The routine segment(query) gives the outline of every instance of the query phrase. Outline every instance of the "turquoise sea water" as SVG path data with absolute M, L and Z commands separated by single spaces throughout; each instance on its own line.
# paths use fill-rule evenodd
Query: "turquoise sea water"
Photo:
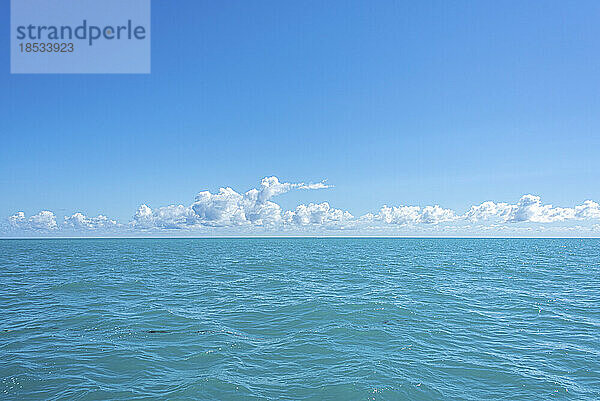
M 600 400 L 600 241 L 592 239 L 157 239 L 1 240 L 0 249 L 0 399 L 282 399 L 539 400 L 549 399 Z

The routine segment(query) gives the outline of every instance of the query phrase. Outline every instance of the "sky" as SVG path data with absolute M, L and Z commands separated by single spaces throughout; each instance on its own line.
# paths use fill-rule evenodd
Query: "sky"
M 600 211 L 588 201 L 600 202 L 600 31 L 598 2 L 436 1 L 404 2 L 400 1 L 288 2 L 266 1 L 156 1 L 152 1 L 152 74 L 10 74 L 9 35 L 0 35 L 0 136 L 0 236 L 161 234 L 174 235 L 332 234 L 427 235 L 600 235 Z M 9 26 L 9 1 L 0 8 L 0 25 Z M 485 216 L 467 213 L 485 202 L 494 202 Z M 437 205 L 434 219 L 424 212 Z M 220 188 L 230 188 L 234 192 L 220 196 Z M 106 220 L 89 220 L 97 215 L 108 216 Z M 262 198 L 252 199 L 254 187 Z M 77 212 L 85 216 L 68 220 Z

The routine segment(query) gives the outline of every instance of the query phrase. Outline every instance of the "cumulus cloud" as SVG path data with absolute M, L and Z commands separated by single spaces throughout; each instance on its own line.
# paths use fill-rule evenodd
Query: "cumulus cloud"
M 586 200 L 583 204 L 575 207 L 575 217 L 581 219 L 600 219 L 600 204 L 596 202 L 590 200 Z
M 248 191 L 245 196 L 240 194 L 228 187 L 229 188 L 221 188 L 217 194 L 213 194 L 208 191 L 201 192 L 196 196 L 195 201 L 191 206 L 201 224 L 211 226 L 232 226 L 248 223 L 248 219 L 246 213 L 254 206 L 268 202 L 269 193 L 274 194 L 279 191 L 283 192 L 283 188 L 269 188 L 264 192 L 260 192 L 255 189 Z
M 107 217 L 103 215 L 99 215 L 96 217 L 89 217 L 79 212 L 78 212 L 70 216 L 64 216 L 64 227 L 76 230 L 91 230 L 108 229 L 117 227 L 118 223 L 114 220 L 112 220 Z
M 438 224 L 438 223 L 451 221 L 456 219 L 456 216 L 453 210 L 448 209 L 444 209 L 437 205 L 433 206 L 427 206 L 421 211 L 420 222 L 428 224 Z
M 341 224 L 346 224 L 352 221 L 354 217 L 349 212 L 333 208 L 326 202 L 322 203 L 318 204 L 311 203 L 305 206 L 304 204 L 297 206 L 295 210 L 285 212 L 283 219 L 286 223 L 302 226 L 312 225 L 329 226 Z
M 486 201 L 478 205 L 474 205 L 465 213 L 461 215 L 450 209 L 445 209 L 437 205 L 424 207 L 414 206 L 383 206 L 377 214 L 368 214 L 362 217 L 361 221 L 374 222 L 380 222 L 390 225 L 407 226 L 421 224 L 436 224 L 448 222 L 459 222 L 463 221 L 476 222 L 493 221 L 488 227 L 495 228 L 499 227 L 496 223 L 508 224 L 513 223 L 548 223 L 561 222 L 569 220 L 585 220 L 600 219 L 600 204 L 590 200 L 572 208 L 556 207 L 550 204 L 543 204 L 539 196 L 528 194 L 522 196 L 516 204 L 501 202 Z
M 37 214 L 27 218 L 24 212 L 21 211 L 12 216 L 9 217 L 9 224 L 11 228 L 19 230 L 44 231 L 52 231 L 58 228 L 55 215 L 50 211 L 42 211 Z
M 423 223 L 426 224 L 438 224 L 438 223 L 451 221 L 457 218 L 455 212 L 449 209 L 445 209 L 437 205 L 433 206 L 427 206 L 423 208 L 416 206 L 405 206 L 391 207 L 384 205 L 377 215 L 369 215 L 374 220 L 383 222 L 387 224 L 400 225 L 411 225 Z
M 144 204 L 139 207 L 134 216 L 134 219 L 131 225 L 135 228 L 144 229 L 158 228 L 159 229 L 179 229 L 194 225 L 197 218 L 191 208 L 180 205 L 172 205 L 164 207 L 160 207 L 153 210 L 148 206 Z
M 540 197 L 535 195 L 528 194 L 522 196 L 516 204 L 498 203 L 488 201 L 476 206 L 472 206 L 470 210 L 465 214 L 465 218 L 472 221 L 479 221 L 492 219 L 496 218 L 500 221 L 508 223 L 530 222 L 535 223 L 547 223 L 560 222 L 575 219 L 596 219 L 600 218 L 600 205 L 594 201 L 588 200 L 581 205 L 571 208 L 555 207 L 550 204 L 543 204 Z
M 197 194 L 193 203 L 188 207 L 181 205 L 173 205 L 152 210 L 148 205 L 142 205 L 135 214 L 133 223 L 135 227 L 146 229 L 153 228 L 180 229 L 184 228 L 205 227 L 263 226 L 270 227 L 285 223 L 282 217 L 282 208 L 270 199 L 295 189 L 319 189 L 330 188 L 323 182 L 312 184 L 280 182 L 278 178 L 274 177 L 266 177 L 261 180 L 259 188 L 253 188 L 242 195 L 229 187 L 219 189 L 217 193 L 203 191 Z
M 540 196 L 530 195 L 523 195 L 516 205 L 512 206 L 507 216 L 506 221 L 511 222 L 533 222 L 546 223 L 565 220 L 574 218 L 574 209 L 554 207 L 551 205 L 542 205 Z
M 511 210 L 511 206 L 506 203 L 495 203 L 491 201 L 486 201 L 479 205 L 471 206 L 470 210 L 464 215 L 465 218 L 471 221 L 475 222 L 492 218 L 497 217 L 504 218 L 506 221 L 506 217 Z
M 69 232 L 119 233 L 156 232 L 175 230 L 194 232 L 217 233 L 221 230 L 244 233 L 261 232 L 320 232 L 324 230 L 353 230 L 358 233 L 379 232 L 460 233 L 477 232 L 544 232 L 543 224 L 566 222 L 594 222 L 600 218 L 600 204 L 591 199 L 572 207 L 559 207 L 543 203 L 539 196 L 530 194 L 524 195 L 515 203 L 488 201 L 470 207 L 462 214 L 438 205 L 428 206 L 407 205 L 393 206 L 385 205 L 376 212 L 355 217 L 348 211 L 331 206 L 328 202 L 301 204 L 290 210 L 285 210 L 274 200 L 278 196 L 294 190 L 318 190 L 332 187 L 323 181 L 309 184 L 284 182 L 273 176 L 263 178 L 257 188 L 240 193 L 229 187 L 220 188 L 217 192 L 203 191 L 198 193 L 189 205 L 176 204 L 152 208 L 145 203 L 140 206 L 129 223 L 122 224 L 103 215 L 91 217 L 79 212 L 65 217 L 59 223 L 52 211 L 42 211 L 35 215 L 27 217 L 24 212 L 18 212 L 8 218 L 8 227 L 16 231 L 44 233 Z M 573 232 L 583 229 L 578 225 L 564 223 L 563 227 L 571 227 Z

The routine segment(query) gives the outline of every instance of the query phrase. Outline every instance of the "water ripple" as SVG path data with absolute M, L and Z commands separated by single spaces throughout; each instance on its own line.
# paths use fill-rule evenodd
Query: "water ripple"
M 174 239 L 0 240 L 0 396 L 4 399 L 257 399 L 292 399 L 529 400 L 552 399 L 600 400 L 600 240 L 588 239 L 304 239 Z

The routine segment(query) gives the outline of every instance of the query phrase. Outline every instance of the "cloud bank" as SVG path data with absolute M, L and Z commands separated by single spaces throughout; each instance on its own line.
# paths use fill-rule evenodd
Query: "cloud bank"
M 270 200 L 274 197 L 295 189 L 321 189 L 330 188 L 323 182 L 312 184 L 280 182 L 277 177 L 266 177 L 261 180 L 259 188 L 250 190 L 243 194 L 238 193 L 230 187 L 222 188 L 215 194 L 205 191 L 198 193 L 190 206 L 174 205 L 152 209 L 146 205 L 141 205 L 135 214 L 131 224 L 134 228 L 147 229 L 157 228 L 168 229 L 181 229 L 199 227 L 216 227 L 261 226 L 272 227 L 285 224 L 295 219 L 299 212 L 290 211 L 283 213 L 280 205 Z M 306 206 L 300 204 L 307 210 L 302 209 L 303 216 L 311 221 L 320 219 L 316 217 L 308 217 L 304 215 L 312 213 L 319 216 L 320 211 L 312 205 Z
M 515 203 L 487 201 L 470 207 L 462 213 L 436 205 L 423 206 L 409 205 L 385 205 L 376 212 L 354 217 L 349 211 L 332 207 L 328 202 L 301 204 L 290 210 L 285 210 L 274 200 L 278 195 L 297 190 L 320 190 L 330 188 L 324 181 L 310 184 L 282 182 L 275 176 L 262 178 L 259 187 L 240 193 L 229 187 L 220 188 L 216 193 L 205 191 L 199 192 L 190 205 L 171 205 L 152 208 L 146 204 L 140 205 L 130 221 L 121 223 L 104 215 L 89 217 L 80 212 L 58 219 L 52 211 L 44 210 L 28 218 L 22 210 L 9 217 L 6 225 L 0 234 L 4 236 L 23 234 L 52 235 L 74 235 L 80 233 L 114 235 L 140 235 L 156 233 L 196 233 L 209 235 L 228 234 L 321 234 L 346 232 L 367 235 L 371 233 L 387 234 L 402 233 L 448 234 L 457 233 L 517 232 L 531 233 L 547 231 L 547 225 L 558 231 L 576 232 L 580 229 L 600 233 L 600 204 L 589 199 L 574 207 L 558 207 L 543 203 L 539 196 L 528 194 L 524 195 Z

